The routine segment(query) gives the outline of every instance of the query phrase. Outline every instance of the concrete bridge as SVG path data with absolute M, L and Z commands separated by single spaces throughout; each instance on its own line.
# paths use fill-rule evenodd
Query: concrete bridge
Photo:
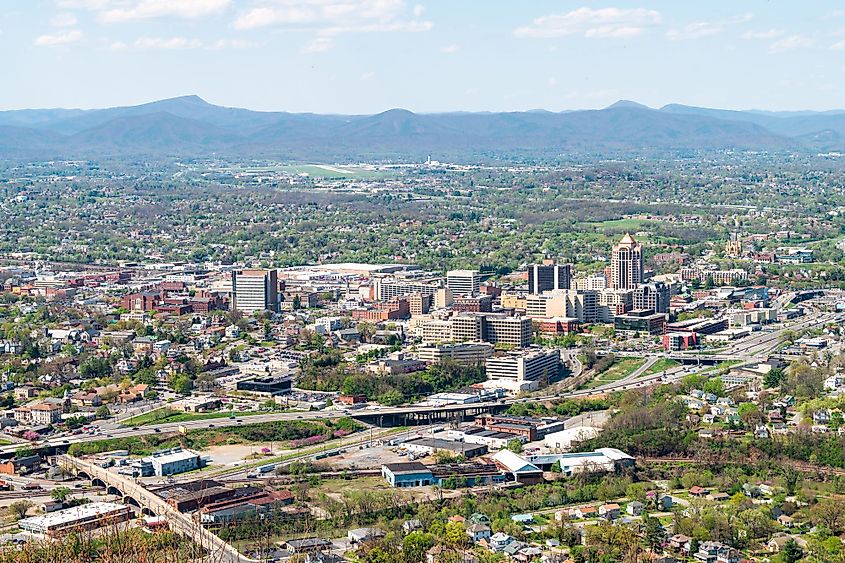
M 195 522 L 190 515 L 179 512 L 162 499 L 145 488 L 139 483 L 125 476 L 117 474 L 94 464 L 68 455 L 60 455 L 55 458 L 57 466 L 69 473 L 91 480 L 92 484 L 106 488 L 107 493 L 119 496 L 125 503 L 139 508 L 142 513 L 166 517 L 170 527 L 174 531 L 185 536 L 201 547 L 207 554 L 204 560 L 208 563 L 250 563 L 255 561 L 241 555 L 236 549 L 203 527 L 199 522 Z
M 470 403 L 464 404 L 453 404 L 438 406 L 383 407 L 378 409 L 362 409 L 355 411 L 350 411 L 348 415 L 358 421 L 381 427 L 410 426 L 437 424 L 472 419 L 481 414 L 497 414 L 507 409 L 512 401 L 503 400 L 496 402 Z

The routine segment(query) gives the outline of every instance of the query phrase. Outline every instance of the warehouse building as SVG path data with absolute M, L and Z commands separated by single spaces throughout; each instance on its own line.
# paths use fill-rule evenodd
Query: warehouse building
M 18 523 L 20 529 L 36 534 L 40 534 L 50 537 L 56 537 L 67 533 L 94 529 L 130 520 L 132 516 L 132 509 L 127 505 L 103 502 L 92 502 L 70 508 L 53 512 L 40 516 L 22 519 Z

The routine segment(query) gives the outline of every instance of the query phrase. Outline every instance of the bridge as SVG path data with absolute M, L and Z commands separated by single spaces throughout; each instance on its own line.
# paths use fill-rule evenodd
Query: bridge
M 414 406 L 390 408 L 368 409 L 349 411 L 348 415 L 356 420 L 382 427 L 429 425 L 442 422 L 463 421 L 484 414 L 490 413 L 495 414 L 506 410 L 510 405 L 510 401 L 503 400 L 499 402 L 486 402 L 432 406 Z
M 58 467 L 65 471 L 91 480 L 92 484 L 106 488 L 107 493 L 119 496 L 124 503 L 139 508 L 142 513 L 166 517 L 169 525 L 172 530 L 190 539 L 206 552 L 205 561 L 217 563 L 249 563 L 255 561 L 240 554 L 237 550 L 193 520 L 190 515 L 179 512 L 165 501 L 145 488 L 139 483 L 127 477 L 109 471 L 92 463 L 67 455 L 60 455 L 54 458 Z

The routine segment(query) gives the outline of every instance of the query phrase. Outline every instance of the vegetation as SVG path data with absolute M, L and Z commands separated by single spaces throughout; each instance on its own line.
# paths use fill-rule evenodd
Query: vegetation
M 304 368 L 297 387 L 322 391 L 337 391 L 347 395 L 362 395 L 386 405 L 397 405 L 432 393 L 462 388 L 485 380 L 484 365 L 466 366 L 453 362 L 444 362 L 433 365 L 424 371 L 404 374 L 377 376 L 362 372 L 343 364 L 317 366 L 313 362 Z
M 129 451 L 131 455 L 149 455 L 154 451 L 179 445 L 194 449 L 204 449 L 212 445 L 247 443 L 289 442 L 294 448 L 303 445 L 302 440 L 320 437 L 325 440 L 346 435 L 360 429 L 359 425 L 350 418 L 342 418 L 335 420 L 307 421 L 278 421 L 240 425 L 222 429 L 205 429 L 189 430 L 186 435 L 160 434 L 115 438 L 72 444 L 69 449 L 70 455 L 78 456 L 94 454 L 117 449 L 124 449 Z

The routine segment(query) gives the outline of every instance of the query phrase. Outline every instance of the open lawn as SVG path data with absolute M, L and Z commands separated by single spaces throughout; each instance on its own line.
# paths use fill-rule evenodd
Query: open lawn
M 230 416 L 230 411 L 219 411 L 204 413 L 189 413 L 173 410 L 165 407 L 127 419 L 121 422 L 122 426 L 132 427 L 137 426 L 178 422 L 186 422 L 200 420 L 225 418 Z M 265 414 L 270 414 L 270 411 L 234 411 L 235 417 L 250 416 Z
M 581 223 L 585 226 L 593 227 L 599 230 L 618 230 L 622 229 L 630 231 L 638 231 L 654 223 L 653 221 L 630 218 L 626 218 L 624 219 L 612 220 L 597 222 L 591 222 Z
M 654 364 L 643 372 L 639 377 L 644 377 L 662 372 L 669 369 L 676 367 L 681 364 L 677 361 L 665 358 L 662 358 Z
M 584 387 L 590 389 L 598 387 L 605 384 L 620 380 L 630 375 L 644 364 L 646 360 L 643 358 L 620 358 L 608 369 L 600 374 L 595 378 L 584 385 Z

